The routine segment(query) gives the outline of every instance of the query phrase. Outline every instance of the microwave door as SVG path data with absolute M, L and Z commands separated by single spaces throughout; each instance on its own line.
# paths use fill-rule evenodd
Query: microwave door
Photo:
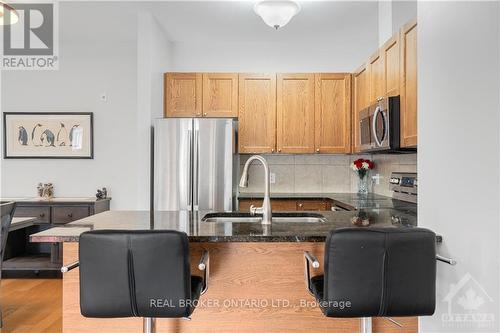
M 373 114 L 372 119 L 372 135 L 374 147 L 376 149 L 384 148 L 388 147 L 389 142 L 388 139 L 388 121 L 387 114 L 386 110 L 384 110 L 379 106 L 377 106 Z
M 371 120 L 370 111 L 370 109 L 368 108 L 361 111 L 360 112 L 359 117 L 360 115 L 359 130 L 359 138 L 360 142 L 359 143 L 362 151 L 366 151 L 372 148 Z

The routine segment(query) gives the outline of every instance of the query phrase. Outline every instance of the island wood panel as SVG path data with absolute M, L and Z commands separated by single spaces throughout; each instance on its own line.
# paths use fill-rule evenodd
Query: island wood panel
M 369 78 L 368 73 L 367 66 L 368 65 L 364 64 L 354 72 L 353 77 L 353 103 L 352 112 L 353 112 L 352 119 L 352 140 L 353 152 L 360 152 L 361 148 L 360 147 L 360 111 L 367 107 L 369 104 Z
M 385 85 L 384 89 L 385 93 L 385 96 L 395 96 L 399 95 L 400 87 L 400 38 L 399 33 L 397 33 L 387 41 L 382 47 L 381 52 L 383 52 L 383 63 L 385 67 L 384 74 L 384 80 Z
M 276 148 L 276 74 L 239 74 L 239 108 L 238 149 L 239 153 L 273 153 Z
M 202 104 L 203 106 L 203 117 L 238 117 L 238 74 L 232 73 L 203 73 L 203 83 L 202 87 L 203 93 Z
M 401 116 L 400 120 L 401 130 L 401 141 L 400 143 L 402 147 L 417 147 L 417 57 L 417 21 L 415 20 L 405 25 L 401 31 L 401 60 L 402 64 L 401 69 L 400 108 Z
M 340 73 L 336 74 L 326 73 L 315 75 L 315 151 L 318 153 L 351 153 L 351 75 L 348 73 Z
M 165 117 L 202 117 L 202 73 L 164 73 L 164 103 Z
M 314 74 L 277 74 L 277 146 L 278 152 L 285 153 L 313 153 L 314 151 L 314 85 Z
M 196 268 L 203 249 L 210 250 L 210 279 L 208 292 L 200 297 L 201 303 L 194 312 L 190 321 L 179 319 L 157 319 L 157 328 L 159 332 L 253 332 L 359 332 L 359 319 L 325 318 L 320 309 L 310 302 L 307 307 L 300 305 L 314 300 L 306 289 L 304 279 L 304 264 L 303 251 L 309 251 L 317 257 L 321 264 L 320 269 L 313 271 L 313 275 L 322 273 L 324 249 L 324 243 L 276 243 L 272 242 L 238 243 L 190 243 L 192 274 L 202 275 Z M 106 319 L 83 318 L 79 311 L 79 295 L 78 268 L 64 274 L 63 287 L 63 332 L 140 332 L 142 325 L 142 318 Z M 400 328 L 382 318 L 374 318 L 374 333 L 397 332 L 413 333 L 417 331 L 416 318 L 397 318 L 405 327 Z M 64 261 L 69 262 L 77 259 L 78 243 L 64 243 Z M 260 302 L 269 305 L 264 307 L 257 306 Z

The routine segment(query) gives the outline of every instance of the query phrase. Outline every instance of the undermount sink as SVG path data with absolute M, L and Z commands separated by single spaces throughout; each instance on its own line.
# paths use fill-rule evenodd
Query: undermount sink
M 253 216 L 248 213 L 232 212 L 220 212 L 216 213 L 207 213 L 202 219 L 203 222 L 220 223 L 260 223 L 262 220 L 262 216 L 255 215 Z M 272 213 L 272 223 L 323 223 L 327 221 L 323 215 L 316 213 Z

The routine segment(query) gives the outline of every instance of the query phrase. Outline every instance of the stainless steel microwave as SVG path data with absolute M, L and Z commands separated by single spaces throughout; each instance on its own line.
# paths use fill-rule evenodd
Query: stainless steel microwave
M 366 108 L 360 111 L 359 117 L 360 121 L 359 128 L 360 133 L 359 137 L 361 150 L 363 152 L 395 153 L 414 152 L 416 148 L 408 149 L 402 149 L 400 146 L 400 96 L 381 98 L 377 103 Z

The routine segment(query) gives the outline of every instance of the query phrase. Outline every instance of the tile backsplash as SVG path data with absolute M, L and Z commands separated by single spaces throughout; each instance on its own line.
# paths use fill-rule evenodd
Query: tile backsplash
M 275 174 L 275 183 L 271 185 L 271 191 L 277 193 L 306 193 L 317 192 L 348 193 L 357 191 L 357 177 L 350 166 L 353 161 L 359 158 L 365 158 L 373 160 L 376 164 L 375 169 L 371 171 L 370 178 L 378 173 L 380 177 L 378 185 L 370 179 L 370 188 L 373 193 L 391 196 L 388 180 L 392 171 L 409 172 L 417 172 L 417 154 L 389 155 L 328 155 L 324 154 L 318 155 L 288 155 L 266 154 L 264 156 L 268 162 L 271 172 Z M 240 192 L 262 192 L 264 187 L 264 170 L 256 160 L 249 168 L 249 180 L 247 188 L 239 188 Z M 252 155 L 240 155 L 240 175 L 246 160 Z

